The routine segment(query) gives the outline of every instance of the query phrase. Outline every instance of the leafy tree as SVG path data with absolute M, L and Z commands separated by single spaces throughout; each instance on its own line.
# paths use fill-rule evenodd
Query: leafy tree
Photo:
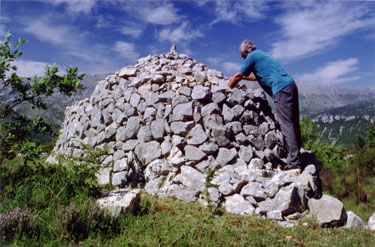
M 303 121 L 301 123 L 300 121 L 301 131 L 301 135 L 302 139 L 303 147 L 307 149 L 311 149 L 314 144 L 318 141 L 318 136 L 316 132 L 315 125 L 311 118 L 309 117 L 304 117 Z
M 375 147 L 375 121 L 373 121 L 369 126 L 367 130 L 366 136 L 366 140 L 369 147 Z
M 366 144 L 366 140 L 364 139 L 362 135 L 358 134 L 354 143 L 354 147 L 359 150 L 359 149 L 363 149 L 364 148 Z
M 47 109 L 47 104 L 43 101 L 43 97 L 50 97 L 56 90 L 68 96 L 69 96 L 78 89 L 82 88 L 80 81 L 84 78 L 84 73 L 78 74 L 78 69 L 71 66 L 66 71 L 65 75 L 59 75 L 59 70 L 55 64 L 51 66 L 46 66 L 45 73 L 41 78 L 33 77 L 29 83 L 24 78 L 17 75 L 17 68 L 13 63 L 17 58 L 22 56 L 22 52 L 17 49 L 28 41 L 20 39 L 14 44 L 10 44 L 11 35 L 9 32 L 5 37 L 4 41 L 0 43 L 0 165 L 4 159 L 11 159 L 21 153 L 27 161 L 38 156 L 42 151 L 34 141 L 32 141 L 32 136 L 37 134 L 48 135 L 54 135 L 52 125 L 39 116 L 32 118 L 23 114 L 18 112 L 17 109 L 21 104 L 27 104 L 33 109 Z

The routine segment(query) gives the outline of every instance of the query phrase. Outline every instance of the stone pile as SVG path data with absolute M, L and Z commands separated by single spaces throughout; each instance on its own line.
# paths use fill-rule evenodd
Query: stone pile
M 100 166 L 104 167 L 98 175 L 98 180 L 103 184 L 112 184 L 121 188 L 142 186 L 149 193 L 163 197 L 174 197 L 182 200 L 214 203 L 223 203 L 227 211 L 234 213 L 263 215 L 269 218 L 281 221 L 298 219 L 307 207 L 307 201 L 319 193 L 318 175 L 315 165 L 308 165 L 300 175 L 292 176 L 277 170 L 278 166 L 283 164 L 285 153 L 284 140 L 277 122 L 262 90 L 231 89 L 227 88 L 228 80 L 221 72 L 213 70 L 185 55 L 176 53 L 174 48 L 168 54 L 152 55 L 139 59 L 136 65 L 123 68 L 99 83 L 91 97 L 75 103 L 65 111 L 65 118 L 59 138 L 54 149 L 54 153 L 80 157 L 84 155 L 81 143 L 100 148 L 109 146 L 109 154 Z M 54 157 L 50 156 L 49 161 L 53 162 Z

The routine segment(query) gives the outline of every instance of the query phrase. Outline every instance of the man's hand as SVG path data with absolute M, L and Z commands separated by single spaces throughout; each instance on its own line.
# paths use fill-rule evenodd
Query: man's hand
M 230 83 L 229 81 L 228 85 L 231 89 L 235 88 L 238 83 L 238 82 L 242 80 L 244 76 L 244 74 L 240 72 L 238 72 L 230 79 Z

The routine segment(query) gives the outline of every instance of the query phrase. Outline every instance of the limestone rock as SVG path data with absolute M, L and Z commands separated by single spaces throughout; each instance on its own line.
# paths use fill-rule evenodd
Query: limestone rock
M 252 215 L 254 212 L 254 208 L 250 202 L 245 200 L 242 195 L 236 194 L 235 195 L 226 197 L 226 200 L 224 206 L 227 212 L 238 214 L 245 214 Z
M 192 99 L 197 100 L 205 100 L 209 98 L 210 98 L 211 94 L 209 90 L 209 88 L 199 85 L 198 85 L 194 87 L 192 91 Z
M 204 175 L 193 168 L 188 166 L 181 166 L 181 173 L 176 176 L 173 181 L 179 183 L 180 183 L 185 186 L 189 190 L 193 190 L 197 192 L 202 192 L 204 189 L 204 185 L 205 177 Z
M 363 228 L 365 225 L 361 218 L 354 213 L 355 212 L 349 211 L 347 213 L 347 220 L 345 226 L 345 228 L 354 229 L 359 227 Z
M 245 196 L 251 196 L 257 200 L 260 201 L 260 200 L 264 200 L 268 197 L 267 196 L 263 188 L 261 183 L 255 182 L 249 182 L 248 184 L 243 187 L 241 191 L 241 195 Z
M 370 218 L 369 218 L 368 222 L 368 226 L 367 226 L 369 230 L 374 231 L 375 231 L 375 214 L 374 212 Z
M 126 78 L 131 77 L 132 77 L 136 76 L 137 70 L 137 68 L 127 67 L 122 68 L 119 72 L 119 76 L 122 78 L 128 79 Z
M 143 164 L 147 166 L 149 163 L 158 158 L 161 156 L 161 148 L 159 143 L 155 141 L 150 141 L 152 142 L 143 143 L 138 145 L 135 149 L 135 153 L 139 160 L 142 161 Z
M 345 224 L 347 218 L 347 214 L 344 207 L 343 203 L 337 199 L 327 195 L 323 195 L 322 199 L 310 199 L 308 202 L 308 208 L 309 206 L 311 216 L 316 219 L 321 226 L 325 226 L 335 224 L 338 226 L 341 226 Z
M 140 190 L 136 189 L 135 190 L 123 189 L 119 189 L 112 191 L 104 197 L 97 200 L 97 204 L 98 204 L 100 208 L 107 210 L 112 216 L 116 216 L 123 212 L 135 211 L 138 207 L 140 202 Z
M 196 147 L 195 147 L 191 145 L 186 145 L 184 149 L 185 151 L 185 155 L 187 160 L 198 161 L 202 160 L 206 155 L 205 153 Z
M 298 186 L 294 184 L 290 184 L 290 185 L 286 187 L 282 187 L 278 193 L 277 193 L 273 199 L 269 198 L 259 203 L 260 212 L 265 213 L 277 210 L 281 211 L 283 215 L 291 214 L 296 212 L 300 212 L 303 210 L 302 205 L 303 205 L 301 196 L 298 190 Z
M 236 150 L 234 148 L 230 149 L 224 148 L 220 148 L 219 151 L 217 158 L 217 161 L 223 166 L 224 166 L 230 162 L 230 161 L 234 159 L 234 158 L 237 154 Z

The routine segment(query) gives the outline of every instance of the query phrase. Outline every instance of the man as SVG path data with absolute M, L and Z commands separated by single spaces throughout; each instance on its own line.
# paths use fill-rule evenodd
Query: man
M 288 149 L 287 165 L 283 168 L 288 171 L 288 173 L 301 173 L 300 149 L 302 145 L 301 140 L 301 136 L 299 122 L 299 114 L 298 91 L 297 87 L 293 79 L 280 65 L 276 60 L 267 54 L 259 50 L 257 50 L 255 45 L 250 40 L 244 40 L 240 46 L 240 51 L 241 55 L 245 60 L 240 69 L 230 80 L 228 86 L 233 89 L 242 79 L 253 81 L 257 81 L 264 90 L 268 94 L 274 99 L 275 106 L 279 121 L 281 125 L 281 130 L 285 138 Z

